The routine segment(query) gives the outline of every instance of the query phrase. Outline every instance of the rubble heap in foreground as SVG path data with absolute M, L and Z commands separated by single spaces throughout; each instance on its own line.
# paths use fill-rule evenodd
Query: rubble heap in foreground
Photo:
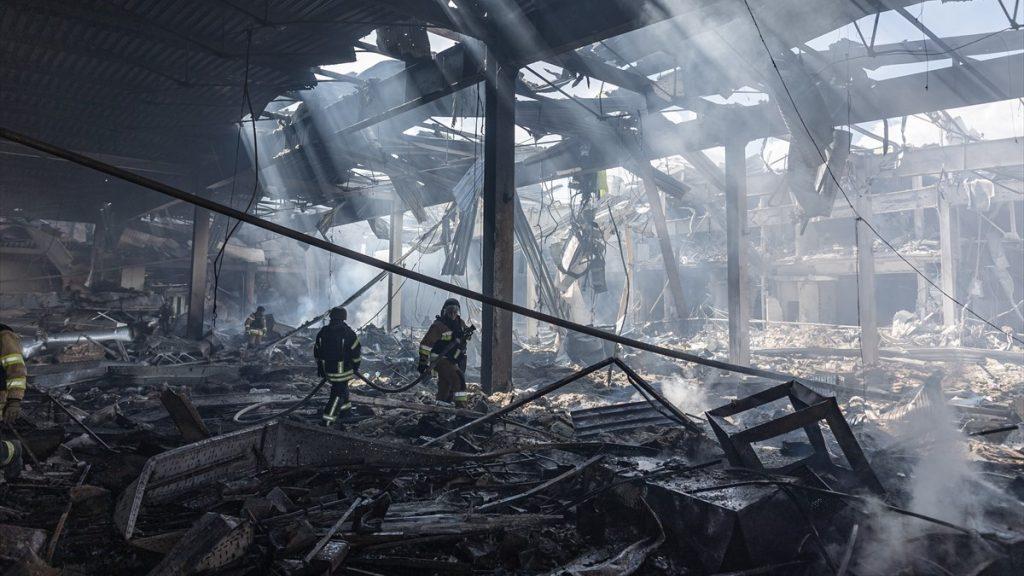
M 284 417 L 259 422 L 305 397 L 316 384 L 301 342 L 271 357 L 206 350 L 206 361 L 165 364 L 173 339 L 128 342 L 123 357 L 113 347 L 87 367 L 74 364 L 30 365 L 35 381 L 16 429 L 30 449 L 25 473 L 0 485 L 0 558 L 7 573 L 57 574 L 736 574 L 901 573 L 1008 574 L 1020 571 L 1024 550 L 1024 455 L 1020 452 L 1019 405 L 947 399 L 941 373 L 901 372 L 901 386 L 850 386 L 840 378 L 782 384 L 673 367 L 628 354 L 619 369 L 613 361 L 583 371 L 554 364 L 554 352 L 535 348 L 517 354 L 518 393 L 483 396 L 476 385 L 469 411 L 435 403 L 426 385 L 390 395 L 361 384 L 353 387 L 354 410 L 340 431 L 319 427 L 320 395 Z M 411 372 L 415 347 L 373 328 L 363 332 L 369 374 L 387 387 L 384 368 Z M 965 437 L 953 427 L 958 423 L 982 435 Z

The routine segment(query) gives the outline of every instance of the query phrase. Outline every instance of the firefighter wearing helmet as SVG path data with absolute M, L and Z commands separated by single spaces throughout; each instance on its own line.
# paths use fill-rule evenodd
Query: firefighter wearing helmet
M 460 315 L 460 306 L 457 300 L 451 298 L 445 301 L 442 310 L 430 327 L 420 344 L 418 369 L 421 374 L 425 374 L 432 369 L 437 380 L 437 400 L 452 403 L 458 406 L 465 406 L 468 402 L 468 395 L 465 377 L 467 344 L 474 330 L 463 321 Z

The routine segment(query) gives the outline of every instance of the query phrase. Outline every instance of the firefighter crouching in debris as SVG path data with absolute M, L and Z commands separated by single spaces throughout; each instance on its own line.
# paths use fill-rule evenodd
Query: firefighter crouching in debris
M 465 373 L 467 363 L 466 352 L 467 344 L 475 328 L 466 324 L 459 315 L 460 305 L 456 299 L 447 299 L 444 304 L 441 313 L 433 322 L 420 344 L 418 369 L 421 374 L 426 374 L 433 365 L 438 387 L 436 399 L 462 406 L 468 403 L 469 395 L 466 388 Z
M 340 414 L 350 409 L 348 382 L 354 378 L 361 361 L 361 346 L 358 336 L 346 323 L 347 313 L 343 307 L 337 307 L 330 310 L 330 323 L 318 332 L 314 347 L 314 356 L 317 362 L 319 376 L 327 379 L 331 386 L 330 396 L 323 413 L 323 418 L 326 426 L 330 427 L 334 425 Z
M 258 347 L 261 343 L 263 338 L 266 334 L 267 330 L 267 322 L 264 314 L 265 310 L 263 306 L 259 306 L 254 313 L 249 316 L 245 322 L 245 329 L 248 339 L 248 347 L 253 348 Z
M 0 323 L 0 385 L 0 415 L 7 426 L 13 426 L 20 413 L 20 405 L 26 391 L 27 373 L 19 336 L 9 327 Z M 20 442 L 12 440 L 0 440 L 0 468 L 9 479 L 20 475 L 22 464 L 22 448 Z

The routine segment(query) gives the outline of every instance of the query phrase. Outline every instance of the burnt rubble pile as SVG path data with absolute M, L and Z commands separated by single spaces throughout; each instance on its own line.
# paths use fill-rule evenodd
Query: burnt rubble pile
M 127 357 L 104 341 L 104 359 L 70 360 L 48 372 L 43 361 L 61 362 L 51 351 L 29 361 L 32 383 L 15 430 L 27 449 L 23 474 L 0 483 L 0 566 L 9 574 L 831 574 L 1012 574 L 1024 567 L 1024 454 L 1021 450 L 1021 401 L 1010 393 L 978 402 L 957 391 L 953 379 L 912 366 L 899 373 L 903 386 L 853 385 L 849 376 L 772 382 L 704 369 L 671 370 L 638 354 L 571 368 L 553 363 L 556 353 L 532 348 L 516 366 L 517 391 L 486 396 L 474 382 L 468 409 L 434 401 L 429 383 L 392 395 L 378 390 L 413 378 L 416 337 L 371 326 L 362 331 L 367 376 L 377 387 L 358 381 L 352 388 L 353 409 L 335 430 L 321 426 L 324 389 L 286 415 L 276 416 L 317 389 L 305 332 L 258 352 L 215 344 L 228 335 L 189 345 L 157 334 L 123 341 Z M 708 338 L 666 338 L 674 344 L 696 346 Z

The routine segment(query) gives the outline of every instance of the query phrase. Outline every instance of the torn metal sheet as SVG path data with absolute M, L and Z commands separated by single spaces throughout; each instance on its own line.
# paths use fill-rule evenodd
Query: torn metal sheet
M 807 467 L 835 478 L 849 487 L 859 484 L 879 494 L 885 492 L 842 413 L 834 397 L 826 397 L 795 381 L 791 381 L 706 412 L 710 424 L 731 464 L 756 470 L 769 470 L 788 473 Z M 753 445 L 803 428 L 814 451 L 807 457 L 780 467 L 767 468 L 755 451 Z M 727 419 L 785 398 L 789 399 L 793 412 L 737 432 L 735 425 Z M 825 420 L 851 468 L 845 467 L 832 460 L 820 425 Z
M 293 422 L 272 422 L 265 425 L 251 427 L 177 448 L 152 457 L 147 461 L 140 475 L 120 496 L 114 516 L 115 524 L 126 539 L 131 539 L 140 511 L 144 505 L 171 502 L 186 494 L 214 484 L 220 480 L 245 473 L 253 473 L 266 467 L 353 465 L 402 466 L 434 466 L 456 464 L 474 456 L 369 439 L 346 433 Z

